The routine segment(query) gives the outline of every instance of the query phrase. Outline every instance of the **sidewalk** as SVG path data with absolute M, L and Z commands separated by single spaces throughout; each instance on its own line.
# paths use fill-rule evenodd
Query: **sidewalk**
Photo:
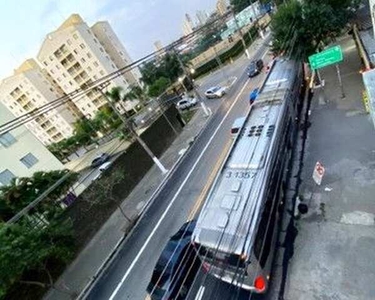
M 130 224 L 123 217 L 118 209 L 107 221 L 90 242 L 71 264 L 56 283 L 56 287 L 66 292 L 63 292 L 52 289 L 45 295 L 44 299 L 56 300 L 71 299 L 76 298 L 95 275 L 97 271 L 119 242 L 130 228 Z M 155 165 L 152 168 L 124 201 L 122 207 L 132 219 L 136 219 L 142 211 L 148 200 L 162 182 L 165 177 Z M 185 127 L 181 133 L 160 159 L 163 164 L 167 169 L 171 170 L 180 157 L 181 149 L 188 149 L 190 143 L 199 133 L 204 127 L 208 119 L 199 109 L 191 121 Z
M 284 300 L 315 300 L 319 299 L 356 300 L 375 299 L 375 261 L 374 257 L 375 241 L 375 131 L 369 116 L 365 113 L 361 98 L 364 88 L 360 72 L 361 64 L 352 36 L 347 36 L 339 41 L 344 53 L 344 60 L 340 66 L 346 98 L 342 98 L 335 67 L 331 65 L 320 72 L 325 81 L 324 92 L 316 90 L 312 103 L 309 129 L 302 175 L 302 183 L 299 195 L 309 207 L 309 211 L 297 222 L 298 234 L 295 242 L 294 255 L 290 263 L 286 290 Z M 311 178 L 316 161 L 322 162 L 326 170 L 321 186 L 317 186 Z

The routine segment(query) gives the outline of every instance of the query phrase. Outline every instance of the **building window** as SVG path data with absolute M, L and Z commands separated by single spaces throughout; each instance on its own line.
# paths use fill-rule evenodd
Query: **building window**
M 92 56 L 88 51 L 87 56 L 89 58 L 93 57 Z
M 119 53 L 122 57 L 123 55 L 123 54 L 120 50 Z
M 101 47 L 99 48 L 101 52 L 104 52 L 103 48 Z
M 54 61 L 53 60 L 52 56 L 49 56 L 50 61 Z
M 38 162 L 38 160 L 32 153 L 28 153 L 28 154 L 19 160 L 28 168 L 30 168 Z
M 87 104 L 87 107 L 90 108 L 92 106 L 89 104 Z
M 93 76 L 94 80 L 97 80 L 98 79 L 97 75 L 95 75 Z
M 104 71 L 102 69 L 100 72 L 100 75 L 104 76 Z
M 49 73 L 54 74 L 54 71 L 52 70 L 49 71 L 51 72 Z
M 64 73 L 61 75 L 65 78 L 66 78 L 66 74 Z
M 49 89 L 51 90 L 49 91 L 54 92 L 54 89 L 52 88 Z
M 16 142 L 16 140 L 12 134 L 8 132 L 1 135 L 0 136 L 0 143 L 3 147 L 7 147 L 6 148 L 10 146 Z
M 95 67 L 98 67 L 99 66 L 98 62 L 94 61 L 96 62 L 93 63 Z
M 68 39 L 67 42 L 68 45 L 71 45 L 72 43 L 70 39 Z
M 92 71 L 92 68 L 91 67 L 87 67 L 87 71 L 90 72 Z
M 116 68 L 112 63 L 111 65 L 114 70 Z
M 61 78 L 59 76 L 57 79 L 58 82 L 61 82 Z
M 48 66 L 48 63 L 45 61 L 42 63 L 46 66 Z
M 15 178 L 15 176 L 12 172 L 7 169 L 3 170 L 5 171 L 0 172 L 0 184 L 5 186 L 10 184 L 13 178 Z
M 78 54 L 78 51 L 75 49 L 72 51 L 76 54 Z
M 72 87 L 73 85 L 73 84 L 70 80 L 69 83 Z
M 86 31 L 90 34 L 91 34 L 91 31 L 89 30 Z
M 41 98 L 40 94 L 35 95 L 39 98 Z
M 85 46 L 82 42 L 82 44 L 80 44 L 80 48 L 83 49 L 85 48 Z
M 78 39 L 78 35 L 75 33 L 74 32 L 73 37 L 74 39 Z
M 97 40 L 95 38 L 93 39 L 96 44 L 97 42 Z
M 87 61 L 83 58 L 81 58 L 81 62 L 84 63 Z
M 56 69 L 60 70 L 58 69 L 60 69 L 59 65 L 56 65 Z

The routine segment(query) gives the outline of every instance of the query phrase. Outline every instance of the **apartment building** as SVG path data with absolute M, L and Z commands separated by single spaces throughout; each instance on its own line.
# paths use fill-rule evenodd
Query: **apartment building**
M 35 171 L 46 171 L 63 169 L 63 166 L 29 130 L 24 126 L 20 126 L 10 132 L 0 135 L 0 186 L 9 184 L 14 177 L 31 177 Z M 13 119 L 13 115 L 4 105 L 0 103 L 0 124 L 3 124 Z
M 37 56 L 37 58 L 49 74 L 67 95 L 80 89 L 84 89 L 99 79 L 117 71 L 121 65 L 120 56 L 124 62 L 131 62 L 130 58 L 123 47 L 117 48 L 121 44 L 109 26 L 101 24 L 96 26 L 95 30 L 102 40 L 94 34 L 94 30 L 88 26 L 78 14 L 73 14 L 55 31 L 48 34 L 43 43 Z M 93 90 L 89 90 L 79 97 L 72 97 L 72 102 L 76 105 L 83 115 L 89 118 L 93 118 L 98 110 L 108 102 L 98 91 Z M 134 81 L 128 80 L 130 76 L 120 76 L 111 80 L 106 87 L 107 91 L 113 87 L 120 86 L 126 91 Z M 113 43 L 108 46 L 109 40 Z M 138 75 L 134 75 L 136 81 Z M 107 36 L 110 35 L 111 39 Z
M 227 11 L 227 9 L 228 5 L 226 0 L 218 0 L 216 4 L 216 9 L 219 15 L 224 16 Z
M 194 29 L 194 25 L 192 20 L 189 14 L 188 15 L 186 12 L 185 17 L 183 24 L 183 33 L 185 36 L 190 34 L 193 33 Z
M 64 93 L 48 74 L 40 67 L 34 59 L 28 59 L 19 68 L 15 70 L 13 75 L 2 80 L 0 84 L 0 100 L 12 113 L 16 117 L 23 115 L 55 100 L 64 96 Z M 79 112 L 72 103 L 68 103 L 49 110 L 44 114 L 34 119 L 25 126 L 45 145 L 60 141 L 73 135 L 74 127 L 73 125 L 79 116 Z
M 115 33 L 110 25 L 107 21 L 101 21 L 94 24 L 91 28 L 94 34 L 99 41 L 102 46 L 109 55 L 118 69 L 122 69 L 129 65 L 133 62 L 130 56 L 125 48 Z M 140 78 L 141 78 L 141 74 L 138 67 L 137 68 L 133 68 L 129 71 L 124 73 L 123 76 L 127 82 L 131 85 L 141 85 Z

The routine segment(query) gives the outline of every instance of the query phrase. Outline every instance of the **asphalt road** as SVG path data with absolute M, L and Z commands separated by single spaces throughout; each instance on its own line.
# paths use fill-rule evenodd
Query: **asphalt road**
M 209 121 L 208 125 L 196 141 L 176 172 L 172 176 L 138 224 L 133 233 L 122 248 L 107 271 L 92 290 L 87 299 L 146 299 L 146 287 L 149 281 L 156 262 L 169 237 L 174 234 L 187 219 L 197 214 L 204 199 L 204 195 L 224 156 L 232 141 L 229 131 L 233 121 L 237 118 L 245 115 L 249 107 L 248 96 L 252 89 L 259 86 L 265 75 L 261 74 L 257 77 L 249 80 L 244 72 L 246 65 L 238 63 L 232 72 L 237 74 L 237 80 L 224 98 L 207 101 L 207 105 L 216 111 Z M 262 45 L 254 55 L 255 58 L 263 57 L 266 51 L 266 47 Z M 213 81 L 218 80 L 222 75 L 218 72 L 217 79 L 210 77 Z M 200 85 L 203 90 L 211 82 Z

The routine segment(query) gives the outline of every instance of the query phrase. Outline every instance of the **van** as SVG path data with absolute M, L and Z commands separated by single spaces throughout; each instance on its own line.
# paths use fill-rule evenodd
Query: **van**
M 239 132 L 240 130 L 243 126 L 246 120 L 246 117 L 240 117 L 242 118 L 237 118 L 234 122 L 231 128 L 231 134 L 233 138 L 235 138 Z

